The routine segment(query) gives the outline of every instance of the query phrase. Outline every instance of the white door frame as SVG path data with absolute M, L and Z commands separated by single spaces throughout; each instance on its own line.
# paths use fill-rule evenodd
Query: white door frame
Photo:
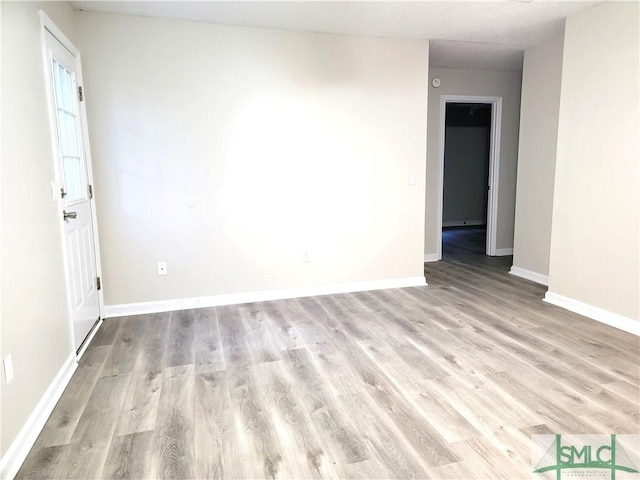
M 43 64 L 51 135 L 52 153 L 52 160 L 54 164 L 55 185 L 52 183 L 52 192 L 55 200 L 58 205 L 58 217 L 62 247 L 62 253 L 65 273 L 66 298 L 71 345 L 75 345 L 73 320 L 70 313 L 72 309 L 70 294 L 69 274 L 67 270 L 69 253 L 68 254 L 63 217 L 63 207 L 60 196 L 60 185 L 62 184 L 56 155 L 57 149 L 56 130 L 55 132 L 56 119 L 55 106 L 52 101 L 54 89 L 50 79 L 46 39 L 47 31 L 57 39 L 75 58 L 77 85 L 83 85 L 80 51 L 71 41 L 41 9 L 39 12 L 41 29 L 40 29 Z M 84 154 L 87 170 L 87 180 L 88 184 L 94 185 L 85 102 L 78 102 L 78 107 Z M 95 190 L 93 199 L 90 203 L 92 222 L 92 234 L 95 252 L 95 263 L 97 276 L 102 278 L 96 208 L 95 207 Z M 86 349 L 102 322 L 104 309 L 103 290 L 99 289 L 98 293 L 99 313 L 100 319 L 82 345 L 82 349 L 76 352 L 78 360 Z
M 492 109 L 491 118 L 490 150 L 488 188 L 487 221 L 486 246 L 486 255 L 496 256 L 498 199 L 499 181 L 502 104 L 503 97 L 487 96 L 440 95 L 440 124 L 439 143 L 438 176 L 437 233 L 438 258 L 442 260 L 442 237 L 444 181 L 445 131 L 446 105 L 452 103 L 481 103 L 490 104 Z

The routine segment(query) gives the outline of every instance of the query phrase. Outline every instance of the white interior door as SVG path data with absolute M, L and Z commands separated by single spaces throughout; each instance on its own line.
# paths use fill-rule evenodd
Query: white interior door
M 68 302 L 72 319 L 75 347 L 78 351 L 100 317 L 99 296 L 99 280 L 97 274 L 96 253 L 91 203 L 93 195 L 89 179 L 89 170 L 83 140 L 79 101 L 81 93 L 76 82 L 77 74 L 77 66 L 76 57 L 59 42 L 49 31 L 45 31 L 45 40 L 51 100 L 53 110 L 58 177 L 64 229 L 65 262 Z

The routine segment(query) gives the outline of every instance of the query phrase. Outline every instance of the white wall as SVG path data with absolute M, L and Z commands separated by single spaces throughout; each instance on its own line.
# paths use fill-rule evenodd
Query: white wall
M 640 203 L 639 62 L 639 4 L 635 2 L 605 2 L 567 18 L 565 32 L 551 239 L 549 292 L 576 301 L 634 320 L 640 320 L 640 244 L 639 231 Z
M 432 68 L 429 72 L 429 80 L 438 77 L 442 82 L 439 88 L 430 87 L 428 113 L 427 158 L 425 236 L 424 253 L 431 256 L 438 254 L 437 236 L 438 232 L 438 179 L 440 116 L 440 95 L 503 96 L 501 152 L 501 166 L 500 170 L 497 233 L 497 249 L 507 249 L 513 247 L 513 233 L 519 117 L 521 80 L 521 72 L 515 72 Z
M 110 305 L 316 285 L 423 276 L 425 145 L 427 95 L 428 41 L 378 39 L 234 27 L 118 15 L 78 13 L 78 23 L 96 187 L 96 193 L 106 304 Z M 156 261 L 167 261 L 169 276 L 156 276 Z M 301 263 L 301 251 L 308 247 L 312 263 Z M 407 186 L 408 173 L 416 173 L 418 185 Z
M 444 190 L 443 215 L 443 225 L 461 225 L 467 222 L 476 225 L 486 222 L 488 156 L 489 148 L 489 128 L 465 126 L 466 127 L 447 126 L 445 138 Z
M 74 13 L 68 3 L 48 2 L 1 2 L 2 16 L 2 177 L 1 245 L 2 249 L 2 358 L 12 353 L 15 378 L 8 387 L 1 382 L 0 393 L 2 402 L 1 436 L 1 451 L 3 457 L 39 401 L 72 351 L 70 327 L 67 316 L 61 241 L 57 207 L 52 201 L 50 183 L 54 178 L 53 160 L 40 38 L 39 8 L 43 9 L 71 39 L 75 40 Z
M 546 277 L 549 273 L 549 259 L 556 159 L 562 66 L 563 38 L 561 37 L 525 50 L 524 60 L 520 125 L 514 242 L 514 267 Z

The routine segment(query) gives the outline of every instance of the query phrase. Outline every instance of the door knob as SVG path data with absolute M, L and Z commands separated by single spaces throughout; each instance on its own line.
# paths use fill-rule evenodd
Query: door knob
M 75 211 L 69 212 L 63 210 L 63 217 L 64 221 L 68 221 L 70 219 L 76 219 L 77 215 L 77 214 Z

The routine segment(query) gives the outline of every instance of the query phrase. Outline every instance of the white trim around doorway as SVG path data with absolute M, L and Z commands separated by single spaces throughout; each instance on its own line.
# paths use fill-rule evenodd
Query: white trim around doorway
M 438 258 L 442 259 L 443 198 L 444 192 L 444 170 L 445 136 L 446 105 L 452 103 L 483 103 L 492 105 L 488 190 L 486 251 L 486 255 L 495 256 L 499 254 L 496 246 L 497 240 L 497 220 L 500 162 L 501 126 L 502 118 L 502 97 L 488 96 L 440 95 L 440 122 L 439 143 L 438 176 L 437 232 Z

